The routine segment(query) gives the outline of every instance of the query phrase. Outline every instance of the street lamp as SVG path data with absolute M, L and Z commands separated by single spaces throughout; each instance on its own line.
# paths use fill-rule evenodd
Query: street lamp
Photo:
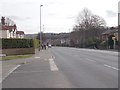
M 40 52 L 42 42 L 42 38 L 41 34 L 42 36 L 41 29 L 41 7 L 44 5 L 40 5 L 40 39 L 39 46 L 40 44 L 39 49 Z

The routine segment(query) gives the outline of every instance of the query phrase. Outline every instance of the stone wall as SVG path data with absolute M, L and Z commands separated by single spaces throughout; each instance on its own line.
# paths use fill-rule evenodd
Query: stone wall
M 31 54 L 35 54 L 35 49 L 33 48 L 15 48 L 13 49 L 2 49 L 2 54 L 11 55 L 18 55 Z

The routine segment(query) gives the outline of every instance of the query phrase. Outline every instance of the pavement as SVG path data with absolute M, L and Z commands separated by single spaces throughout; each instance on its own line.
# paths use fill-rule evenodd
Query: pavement
M 89 49 L 66 48 L 63 47 L 53 47 L 53 48 L 45 50 L 40 51 L 36 51 L 36 53 L 33 57 L 25 59 L 15 60 L 11 60 L 2 62 L 3 78 L 3 82 L 2 84 L 3 88 L 117 88 L 118 86 L 118 52 Z
M 13 71 L 22 64 L 23 64 L 35 61 L 36 60 L 32 59 L 32 57 L 35 57 L 39 52 L 36 48 L 35 52 L 35 56 L 34 54 L 31 58 L 24 59 L 22 59 L 10 60 L 0 61 L 1 66 L 2 66 L 0 70 L 0 83 L 2 83 L 2 82 L 8 75 L 12 73 L 12 71 Z M 42 53 L 41 51 L 40 54 Z M 1 58 L 2 58 L 2 57 L 1 56 Z

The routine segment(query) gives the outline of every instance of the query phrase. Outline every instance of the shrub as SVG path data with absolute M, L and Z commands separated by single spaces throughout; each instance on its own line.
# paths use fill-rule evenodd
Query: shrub
M 2 40 L 0 38 L 0 48 L 2 48 Z
M 39 40 L 38 39 L 34 39 L 34 47 L 37 48 L 39 47 Z
M 99 46 L 100 49 L 108 49 L 108 41 L 102 41 Z

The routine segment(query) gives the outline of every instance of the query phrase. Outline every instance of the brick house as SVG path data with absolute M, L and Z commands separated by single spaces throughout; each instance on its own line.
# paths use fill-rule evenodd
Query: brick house
M 118 27 L 110 27 L 112 28 L 108 28 L 105 32 L 103 32 L 101 36 L 101 40 L 104 41 L 108 40 L 108 38 L 110 35 L 114 35 L 116 38 L 118 42 Z

